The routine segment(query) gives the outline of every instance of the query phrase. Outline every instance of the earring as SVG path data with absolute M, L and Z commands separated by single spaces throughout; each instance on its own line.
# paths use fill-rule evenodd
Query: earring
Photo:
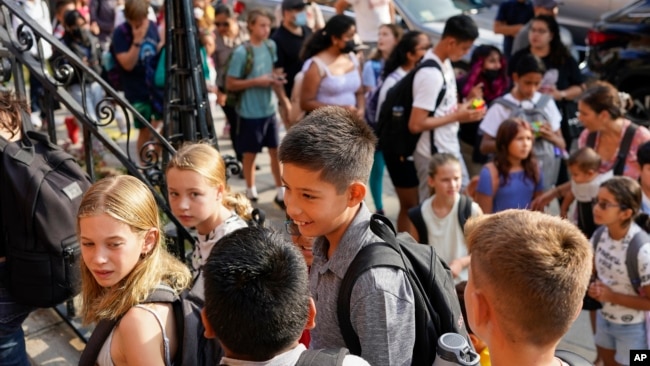
M 148 253 L 146 252 L 142 252 L 140 255 L 140 259 L 145 259 L 148 255 Z

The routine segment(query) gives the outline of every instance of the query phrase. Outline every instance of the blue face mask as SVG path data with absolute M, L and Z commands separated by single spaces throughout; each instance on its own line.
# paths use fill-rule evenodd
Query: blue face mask
M 296 26 L 306 26 L 307 24 L 307 15 L 305 11 L 301 11 L 295 15 L 295 20 L 294 22 Z

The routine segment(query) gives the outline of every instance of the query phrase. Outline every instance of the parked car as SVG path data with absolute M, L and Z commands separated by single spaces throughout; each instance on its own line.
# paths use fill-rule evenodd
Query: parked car
M 639 0 L 617 11 L 604 15 L 588 33 L 587 40 L 588 47 L 587 58 L 587 65 L 590 71 L 595 73 L 600 79 L 609 81 L 620 90 L 627 92 L 633 97 L 634 105 L 629 114 L 630 119 L 646 126 L 650 125 L 650 0 Z
M 434 44 L 440 40 L 447 18 L 462 13 L 476 13 L 481 11 L 484 7 L 482 0 L 394 0 L 398 23 L 410 30 L 418 30 L 427 34 Z M 502 36 L 494 33 L 491 28 L 491 23 L 487 29 L 484 23 L 477 22 L 479 29 L 479 37 L 474 45 L 489 44 L 502 48 Z M 243 15 L 248 9 L 259 8 L 265 8 L 273 12 L 282 0 L 234 0 L 238 3 L 235 7 L 241 9 Z M 318 3 L 326 21 L 336 13 L 333 7 L 334 0 L 314 0 Z M 355 12 L 349 11 L 345 13 L 353 17 Z M 465 65 L 461 63 L 457 65 L 461 70 Z M 464 61 L 469 62 L 469 54 Z
M 568 0 L 566 1 L 560 1 L 558 17 L 558 23 L 566 27 L 572 32 L 574 43 L 577 45 L 584 45 L 586 36 L 588 31 L 592 26 L 603 14 L 620 9 L 636 0 Z M 495 19 L 497 10 L 500 3 L 508 0 L 482 0 L 488 5 L 492 5 L 490 11 L 482 13 L 481 16 L 491 15 L 493 20 Z

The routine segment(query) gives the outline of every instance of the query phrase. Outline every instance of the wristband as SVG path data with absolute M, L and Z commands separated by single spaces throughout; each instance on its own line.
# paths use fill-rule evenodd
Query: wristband
M 137 48 L 140 48 L 142 45 L 142 43 L 134 42 L 135 43 L 131 44 Z

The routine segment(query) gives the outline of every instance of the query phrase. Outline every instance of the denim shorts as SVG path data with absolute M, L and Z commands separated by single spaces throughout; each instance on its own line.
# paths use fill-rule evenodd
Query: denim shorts
M 596 346 L 611 350 L 615 350 L 615 358 L 616 362 L 622 365 L 630 365 L 630 360 L 629 358 L 631 349 L 647 349 L 646 327 L 644 322 L 632 324 L 623 324 L 613 323 L 605 319 L 602 315 L 601 311 L 597 311 L 597 320 L 596 333 L 594 337 Z

